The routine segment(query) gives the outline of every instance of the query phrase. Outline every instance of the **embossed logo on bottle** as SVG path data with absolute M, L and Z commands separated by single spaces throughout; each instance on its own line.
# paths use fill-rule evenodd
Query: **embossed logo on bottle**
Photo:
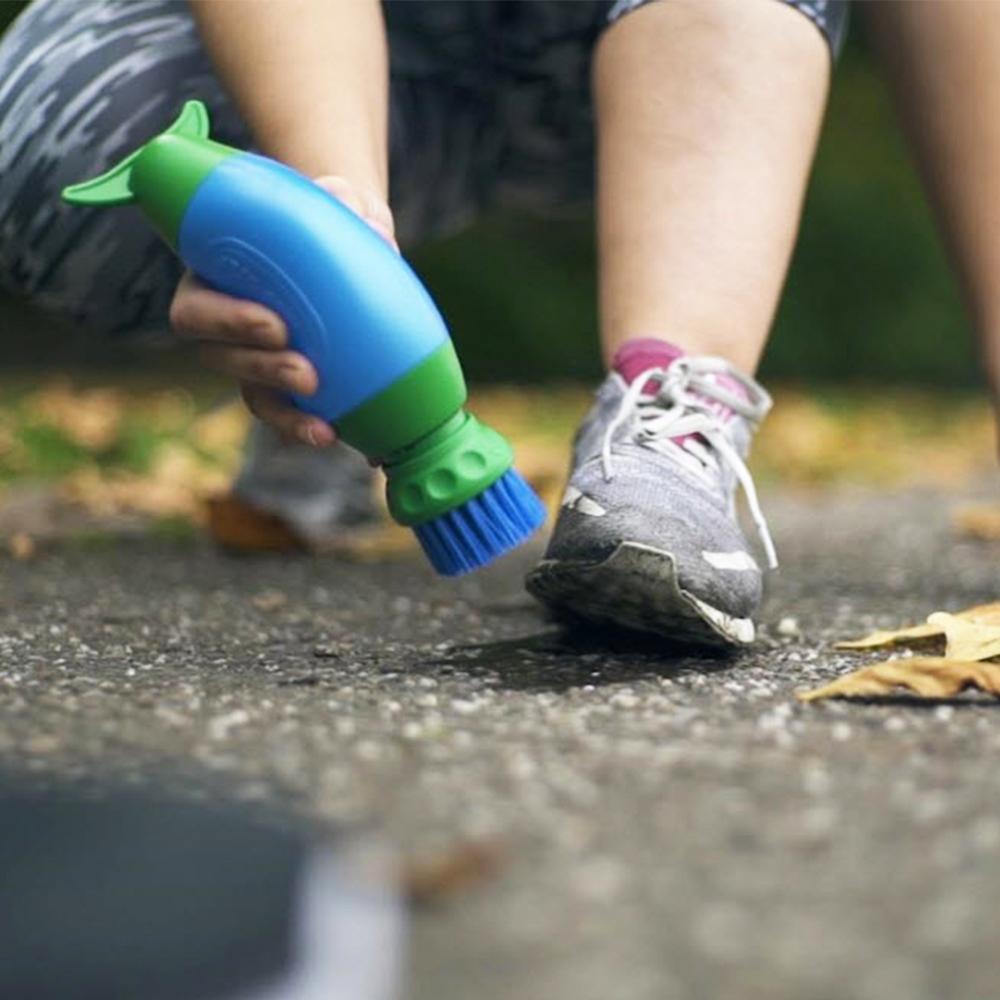
M 273 308 L 286 321 L 293 345 L 304 341 L 314 351 L 324 344 L 324 327 L 320 317 L 308 299 L 284 270 L 258 249 L 235 237 L 225 236 L 212 239 L 205 249 L 213 262 L 216 281 L 230 282 L 241 290 L 239 295 L 259 301 Z

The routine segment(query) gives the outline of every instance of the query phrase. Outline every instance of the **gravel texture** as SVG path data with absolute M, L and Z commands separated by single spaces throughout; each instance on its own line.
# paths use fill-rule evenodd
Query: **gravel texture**
M 1000 967 L 994 943 L 1000 912 L 1000 707 L 985 701 L 798 704 L 792 695 L 871 659 L 832 652 L 832 640 L 1000 597 L 1000 549 L 955 540 L 948 525 L 949 502 L 934 494 L 772 494 L 766 505 L 784 565 L 772 582 L 760 642 L 738 658 L 710 660 L 656 641 L 558 630 L 519 589 L 531 550 L 459 584 L 436 579 L 417 560 L 354 566 L 322 559 L 223 557 L 204 544 L 142 540 L 67 548 L 3 566 L 0 589 L 0 754 L 8 767 L 37 775 L 109 776 L 272 803 L 328 824 L 374 820 L 406 851 L 432 851 L 464 838 L 502 838 L 510 859 L 495 879 L 416 913 L 409 976 L 413 1000 L 673 1000 L 894 1000 L 995 997 Z

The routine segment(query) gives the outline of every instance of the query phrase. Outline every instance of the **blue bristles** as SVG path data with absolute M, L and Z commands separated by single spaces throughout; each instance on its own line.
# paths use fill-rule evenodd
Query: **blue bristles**
M 546 510 L 537 495 L 516 470 L 510 469 L 482 493 L 455 509 L 433 520 L 413 527 L 416 535 L 433 566 L 441 575 L 452 576 L 461 575 L 483 566 L 525 541 L 545 522 Z

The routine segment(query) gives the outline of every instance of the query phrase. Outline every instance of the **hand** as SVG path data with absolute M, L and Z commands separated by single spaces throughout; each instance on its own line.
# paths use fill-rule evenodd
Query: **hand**
M 181 338 L 198 343 L 200 360 L 209 368 L 238 379 L 245 404 L 257 418 L 272 425 L 288 437 L 320 448 L 332 444 L 337 436 L 323 419 L 303 413 L 289 404 L 284 394 L 312 395 L 318 390 L 319 380 L 315 369 L 303 355 L 287 349 L 288 332 L 281 318 L 263 305 L 225 295 L 204 285 L 190 272 L 184 273 L 171 303 L 169 316 L 172 329 Z M 342 177 L 317 177 L 316 183 L 345 203 L 398 251 L 394 236 L 393 219 L 388 205 L 375 193 L 363 191 Z

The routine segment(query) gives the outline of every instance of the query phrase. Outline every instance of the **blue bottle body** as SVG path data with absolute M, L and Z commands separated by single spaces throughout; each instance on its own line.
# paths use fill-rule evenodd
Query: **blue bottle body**
M 278 313 L 288 325 L 291 348 L 308 357 L 316 369 L 321 383 L 315 395 L 292 397 L 299 408 L 333 423 L 395 382 L 445 343 L 449 335 L 439 311 L 413 270 L 384 240 L 342 203 L 291 168 L 252 153 L 239 153 L 225 159 L 203 181 L 188 204 L 180 227 L 178 249 L 184 262 L 207 283 L 228 294 L 260 302 Z

